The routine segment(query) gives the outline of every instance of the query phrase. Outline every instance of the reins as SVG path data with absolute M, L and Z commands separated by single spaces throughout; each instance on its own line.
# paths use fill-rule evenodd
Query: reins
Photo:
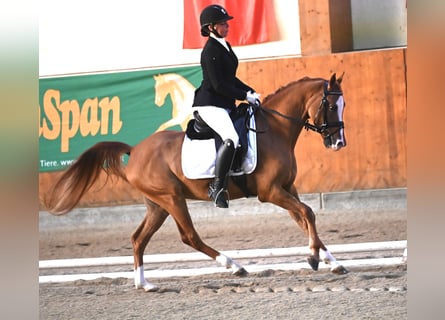
M 254 111 L 250 114 L 250 118 L 254 114 L 256 114 L 258 110 L 261 112 L 267 112 L 270 114 L 278 115 L 279 116 L 290 121 L 303 125 L 306 130 L 311 130 L 323 135 L 326 131 L 326 129 L 334 127 L 339 128 L 336 132 L 344 127 L 344 121 L 332 122 L 328 123 L 327 118 L 327 113 L 328 107 L 331 111 L 337 105 L 331 106 L 326 98 L 330 95 L 335 95 L 339 96 L 344 94 L 340 91 L 329 91 L 327 88 L 329 82 L 325 80 L 323 88 L 323 94 L 322 99 L 320 103 L 319 110 L 323 107 L 324 113 L 324 123 L 320 125 L 313 124 L 309 123 L 309 119 L 303 121 L 299 118 L 286 115 L 276 110 L 265 107 L 261 105 L 256 105 L 250 104 Z M 269 127 L 261 131 L 249 127 L 246 121 L 247 129 L 253 131 L 257 133 L 264 133 L 268 131 Z M 328 137 L 335 133 L 329 133 L 325 136 Z
M 251 108 L 252 107 L 253 111 L 248 118 L 252 117 L 252 115 L 257 114 L 257 111 L 260 111 L 261 113 L 266 112 L 277 115 L 288 120 L 299 123 L 305 125 L 305 123 L 298 118 L 285 115 L 273 109 L 268 108 L 261 105 L 256 105 L 250 104 Z M 249 127 L 249 125 L 248 125 L 250 121 L 246 121 L 246 123 L 247 129 L 256 133 L 264 133 L 268 131 L 269 129 L 268 123 L 266 121 L 266 129 L 262 130 L 258 130 L 254 128 Z

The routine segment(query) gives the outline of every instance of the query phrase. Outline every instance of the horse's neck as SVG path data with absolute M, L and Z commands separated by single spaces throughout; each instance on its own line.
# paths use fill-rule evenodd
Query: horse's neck
M 322 80 L 316 79 L 310 79 L 306 80 L 301 80 L 286 90 L 289 91 L 282 94 L 286 97 L 280 100 L 284 102 L 280 108 L 283 108 L 283 112 L 285 112 L 295 118 L 301 119 L 302 122 L 306 121 L 310 117 L 312 117 L 318 106 L 317 105 L 318 101 L 321 101 L 322 95 L 321 97 L 320 89 L 322 85 Z
M 192 101 L 189 102 L 188 100 L 192 99 L 194 91 L 193 87 L 187 83 L 185 83 L 181 85 L 176 81 L 172 81 L 171 84 L 171 88 L 170 92 L 171 96 L 173 113 L 174 116 L 179 112 L 181 108 L 187 107 L 187 103 L 191 106 Z
M 306 101 L 305 101 L 304 97 L 296 97 L 289 94 L 287 95 L 283 95 L 277 99 L 271 101 L 268 105 L 270 108 L 274 109 L 278 112 L 283 116 L 279 117 L 281 122 L 283 122 L 283 125 L 293 122 L 299 122 L 304 121 L 307 117 Z M 290 120 L 293 119 L 294 121 Z
M 312 89 L 310 91 L 305 83 L 299 84 L 298 83 L 284 89 L 271 99 L 265 106 L 275 110 L 284 116 L 273 115 L 275 121 L 269 121 L 270 125 L 276 124 L 274 130 L 281 135 L 284 135 L 289 142 L 295 143 L 304 126 L 305 121 L 309 118 L 309 108 L 310 102 L 315 96 Z
M 176 82 L 171 86 L 171 90 L 170 92 L 172 100 L 173 101 L 180 101 L 184 100 L 184 96 L 185 96 L 181 89 L 179 87 Z

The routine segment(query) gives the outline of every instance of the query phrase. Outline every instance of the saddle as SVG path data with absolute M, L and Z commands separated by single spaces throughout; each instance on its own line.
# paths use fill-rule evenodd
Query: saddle
M 236 131 L 239 137 L 239 145 L 235 151 L 234 159 L 231 168 L 231 172 L 239 172 L 243 171 L 242 164 L 248 152 L 249 136 L 249 126 L 250 120 L 253 115 L 254 114 L 249 112 L 249 103 L 241 103 L 238 107 L 231 111 L 229 115 Z M 223 142 L 221 137 L 210 127 L 207 124 L 199 115 L 198 111 L 194 111 L 193 114 L 194 118 L 189 121 L 187 125 L 186 134 L 189 139 L 193 140 L 197 139 L 200 140 L 215 139 L 215 150 L 217 151 Z
M 190 179 L 197 179 L 210 178 L 214 177 L 215 162 L 217 151 L 223 142 L 221 137 L 212 129 L 206 124 L 197 111 L 194 111 L 194 118 L 189 121 L 187 127 L 182 148 L 182 168 L 185 176 Z M 251 173 L 255 170 L 257 162 L 257 152 L 255 122 L 255 109 L 246 103 L 241 103 L 235 110 L 230 113 L 231 118 L 239 137 L 239 145 L 235 152 L 234 158 L 229 175 L 233 181 L 244 193 L 247 198 L 252 195 L 247 187 L 246 175 Z

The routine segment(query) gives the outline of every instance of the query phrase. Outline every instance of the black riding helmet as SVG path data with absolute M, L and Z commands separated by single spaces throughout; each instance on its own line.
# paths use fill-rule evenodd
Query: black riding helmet
M 209 31 L 207 27 L 208 25 L 212 25 L 220 23 L 233 19 L 222 6 L 218 5 L 210 5 L 203 9 L 200 15 L 201 35 L 204 36 L 209 36 Z

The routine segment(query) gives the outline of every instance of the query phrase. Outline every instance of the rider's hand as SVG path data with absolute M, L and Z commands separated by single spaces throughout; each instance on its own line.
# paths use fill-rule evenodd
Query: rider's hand
M 257 93 L 253 91 L 248 91 L 246 94 L 246 99 L 249 103 L 253 105 L 258 106 L 260 105 L 260 95 Z

